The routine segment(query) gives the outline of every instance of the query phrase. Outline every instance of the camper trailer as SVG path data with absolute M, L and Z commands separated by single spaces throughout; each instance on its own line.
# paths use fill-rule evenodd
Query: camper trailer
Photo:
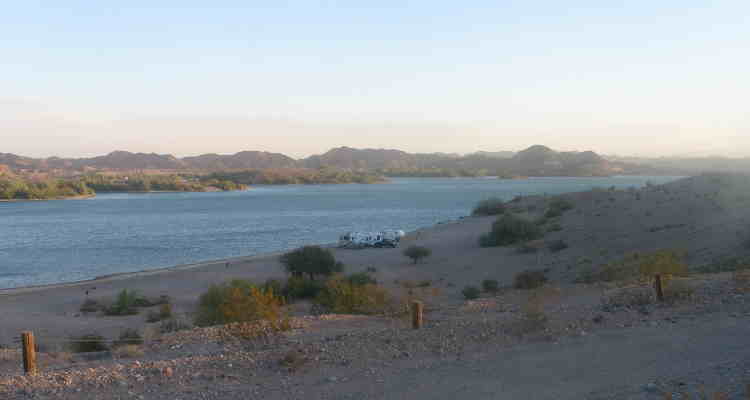
M 339 239 L 339 247 L 346 248 L 359 248 L 374 247 L 378 248 L 385 247 L 397 247 L 401 239 L 406 234 L 401 230 L 385 230 L 387 231 L 375 232 L 349 232 L 343 235 Z

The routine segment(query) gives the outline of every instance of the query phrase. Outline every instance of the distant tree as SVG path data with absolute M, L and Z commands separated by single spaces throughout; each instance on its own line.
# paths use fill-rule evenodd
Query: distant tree
M 344 267 L 342 263 L 337 262 L 332 252 L 319 246 L 306 246 L 289 252 L 281 256 L 280 260 L 289 274 L 296 277 L 302 277 L 306 274 L 313 281 L 317 275 L 329 276 L 343 271 Z
M 430 256 L 432 252 L 430 249 L 421 246 L 413 245 L 405 249 L 403 252 L 404 255 L 412 259 L 414 264 L 416 264 L 422 259 Z

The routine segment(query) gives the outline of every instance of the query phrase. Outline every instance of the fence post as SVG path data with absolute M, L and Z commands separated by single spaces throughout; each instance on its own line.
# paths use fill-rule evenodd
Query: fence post
M 423 302 L 414 300 L 412 303 L 412 323 L 413 329 L 420 329 L 423 324 L 423 314 L 424 306 Z
M 656 293 L 657 298 L 660 302 L 664 301 L 663 286 L 662 274 L 656 274 L 655 277 L 654 285 Z
M 34 338 L 33 332 L 27 331 L 22 332 L 22 349 L 24 370 L 27 375 L 36 375 L 38 371 L 36 361 L 35 343 Z

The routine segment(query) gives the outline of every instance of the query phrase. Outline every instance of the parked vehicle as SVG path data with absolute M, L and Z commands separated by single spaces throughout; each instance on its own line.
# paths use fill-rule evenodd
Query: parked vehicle
M 406 234 L 401 230 L 385 230 L 387 231 L 375 232 L 349 232 L 343 235 L 339 239 L 339 247 L 346 248 L 356 248 L 377 247 L 375 248 L 390 247 L 394 248 L 397 247 L 401 239 Z

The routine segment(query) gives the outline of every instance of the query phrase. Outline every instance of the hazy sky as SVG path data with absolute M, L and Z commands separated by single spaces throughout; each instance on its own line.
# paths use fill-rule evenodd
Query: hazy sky
M 717 153 L 750 156 L 750 0 L 646 0 L 614 1 L 590 0 L 457 1 L 453 0 L 303 1 L 218 0 L 42 1 L 8 1 L 0 14 L 0 151 L 33 156 L 85 156 L 121 150 L 187 154 L 265 150 L 302 156 L 339 146 L 396 148 L 422 152 L 458 152 L 516 150 L 538 143 L 565 150 L 594 150 L 602 153 L 660 155 Z

